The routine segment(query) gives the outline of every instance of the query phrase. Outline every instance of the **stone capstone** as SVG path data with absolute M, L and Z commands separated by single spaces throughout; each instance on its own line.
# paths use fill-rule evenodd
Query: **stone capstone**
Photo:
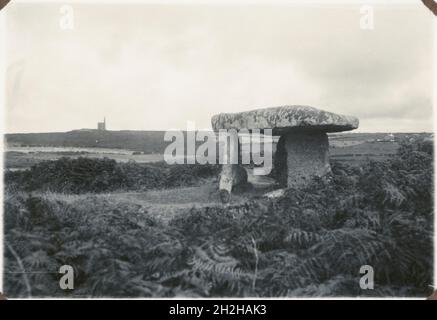
M 226 129 L 246 129 L 250 130 L 257 129 L 272 129 L 274 135 L 280 135 L 288 131 L 311 131 L 338 132 L 352 130 L 358 128 L 359 122 L 356 117 L 336 114 L 308 106 L 294 105 L 259 109 L 250 111 L 235 113 L 223 113 L 213 116 L 211 120 L 213 130 Z

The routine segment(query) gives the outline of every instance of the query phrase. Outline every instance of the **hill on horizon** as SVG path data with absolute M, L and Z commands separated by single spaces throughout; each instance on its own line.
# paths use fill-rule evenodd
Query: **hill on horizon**
M 41 146 L 64 147 L 92 147 L 105 148 L 126 149 L 134 151 L 140 151 L 154 153 L 158 153 L 162 151 L 169 142 L 164 141 L 164 137 L 165 131 L 133 131 L 129 130 L 115 131 L 101 131 L 93 129 L 83 129 L 64 132 L 36 133 L 23 133 L 5 134 L 5 142 L 7 145 L 24 146 Z

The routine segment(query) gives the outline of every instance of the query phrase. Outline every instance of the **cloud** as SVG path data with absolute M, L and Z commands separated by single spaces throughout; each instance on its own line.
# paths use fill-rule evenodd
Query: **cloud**
M 423 131 L 432 129 L 432 69 L 429 65 L 432 59 L 432 19 L 421 6 L 377 6 L 375 10 L 375 31 L 364 31 L 359 28 L 359 6 L 237 5 L 206 6 L 200 5 L 74 5 L 75 31 L 63 31 L 58 28 L 59 6 L 54 4 L 12 4 L 8 8 L 8 53 L 10 66 L 20 60 L 20 75 L 8 74 L 8 97 L 7 128 L 11 132 L 62 131 L 94 126 L 105 114 L 110 129 L 165 130 L 171 128 L 185 128 L 187 120 L 193 120 L 199 128 L 210 127 L 210 117 L 215 113 L 244 111 L 255 108 L 289 104 L 308 104 L 335 112 L 359 116 L 361 131 Z

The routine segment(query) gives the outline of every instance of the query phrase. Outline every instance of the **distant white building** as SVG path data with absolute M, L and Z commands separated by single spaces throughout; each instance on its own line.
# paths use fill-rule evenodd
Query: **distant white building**
M 391 133 L 389 134 L 387 134 L 384 138 L 383 140 L 386 142 L 395 142 L 395 138 L 393 134 Z
M 395 142 L 395 136 L 391 133 L 388 134 L 382 138 L 380 139 L 375 140 L 378 142 Z
M 427 137 L 425 137 L 423 141 L 429 142 L 433 142 L 434 140 L 434 134 L 432 134 L 428 135 Z

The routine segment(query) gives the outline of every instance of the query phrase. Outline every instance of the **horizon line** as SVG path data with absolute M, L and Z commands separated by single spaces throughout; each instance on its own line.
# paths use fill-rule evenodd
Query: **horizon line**
M 55 133 L 67 133 L 76 131 L 80 131 L 113 132 L 129 131 L 138 132 L 158 132 L 175 131 L 180 131 L 185 132 L 189 131 L 185 129 L 184 130 L 180 129 L 167 129 L 169 130 L 162 129 L 156 130 L 134 129 L 129 129 L 111 130 L 105 129 L 107 130 L 101 130 L 90 128 L 83 128 L 81 129 L 76 129 L 65 131 L 51 131 L 29 132 L 4 132 L 3 135 L 20 134 L 32 134 Z M 350 134 L 357 133 L 355 134 L 372 133 L 388 133 L 397 134 L 404 133 L 402 134 L 409 133 L 434 133 L 434 131 L 368 131 L 352 130 L 348 130 L 350 131 L 332 132 L 327 134 Z M 197 131 L 208 131 L 204 129 L 194 130 Z M 212 131 L 212 129 L 207 129 Z

